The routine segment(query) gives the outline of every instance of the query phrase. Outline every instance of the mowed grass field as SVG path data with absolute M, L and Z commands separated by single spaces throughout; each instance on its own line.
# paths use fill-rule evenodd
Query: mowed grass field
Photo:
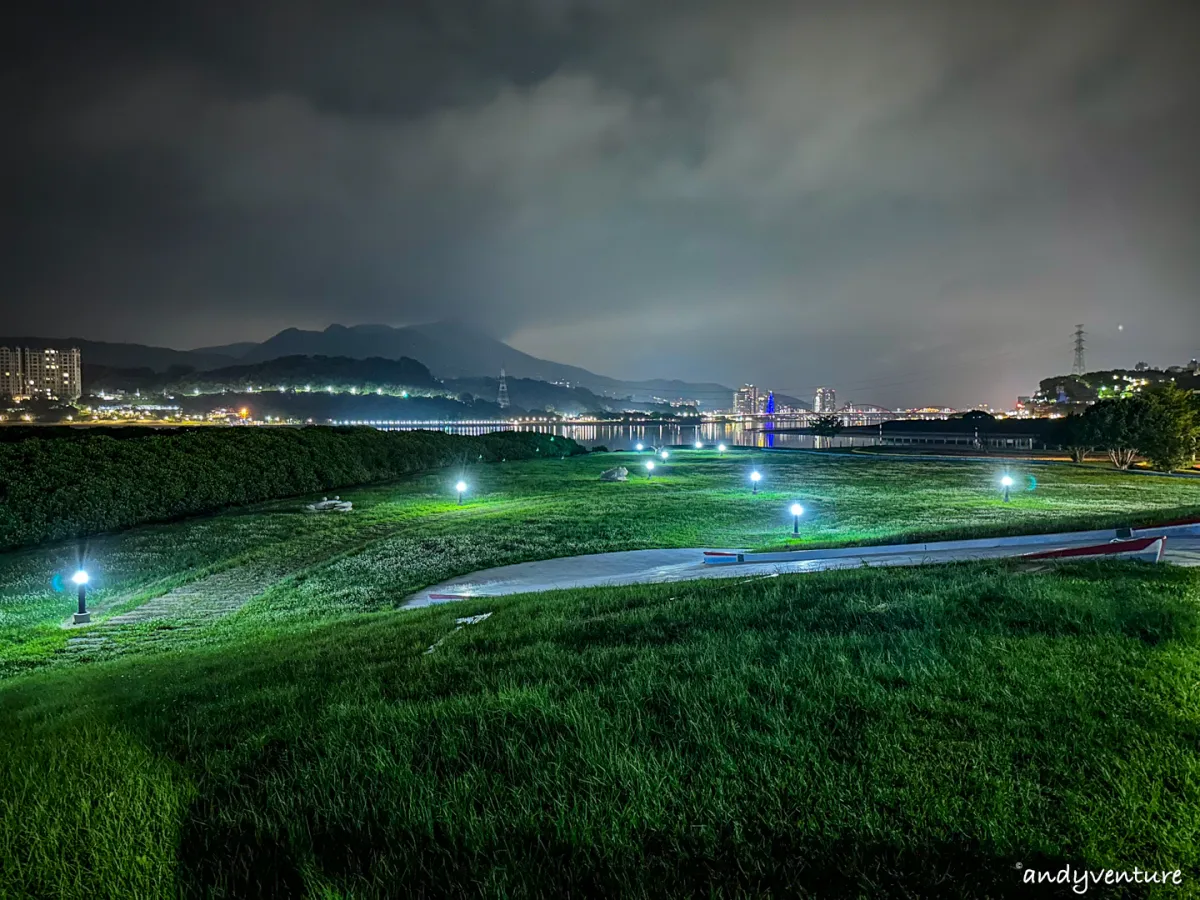
M 1196 617 L 1200 578 L 1170 567 L 1083 565 L 1034 574 L 1001 563 L 563 592 L 397 612 L 410 592 L 454 575 L 515 561 L 649 546 L 776 546 L 790 542 L 790 502 L 807 507 L 800 544 L 815 545 L 1133 524 L 1200 513 L 1200 483 L 1063 466 L 1016 468 L 1012 503 L 1000 502 L 997 465 L 749 452 L 718 455 L 680 450 L 649 479 L 602 485 L 601 469 L 635 462 L 631 453 L 476 467 L 350 492 L 352 515 L 304 515 L 294 500 L 0 557 L 0 896 L 627 896 L 760 895 L 949 897 L 1031 895 L 1015 865 L 1183 868 L 1195 890 L 1200 832 L 1200 654 Z M 168 625 L 151 653 L 133 638 L 87 660 L 61 652 L 74 596 L 51 586 L 83 559 L 96 577 L 95 605 L 108 615 L 211 572 L 244 566 L 277 574 L 274 584 L 233 615 L 176 638 Z M 451 486 L 462 475 L 471 485 L 468 503 L 457 507 Z M 455 632 L 455 618 L 487 612 L 490 618 Z M 748 490 L 751 467 L 765 475 L 757 497 Z
M 925 538 L 951 538 L 1145 523 L 1200 513 L 1200 482 L 1070 466 L 1012 466 L 988 462 L 918 462 L 802 453 L 738 451 L 726 454 L 680 449 L 645 478 L 646 454 L 612 453 L 537 462 L 482 465 L 344 492 L 356 507 L 349 516 L 304 514 L 306 497 L 69 543 L 0 555 L 0 675 L 55 661 L 69 634 L 61 627 L 74 607 L 69 575 L 82 563 L 92 575 L 90 598 L 100 620 L 215 571 L 240 567 L 264 570 L 276 586 L 225 625 L 241 628 L 394 608 L 411 592 L 453 576 L 507 563 L 616 550 L 670 547 L 812 547 Z M 632 470 L 629 483 L 599 483 L 599 472 L 617 464 Z M 792 538 L 788 506 L 798 500 L 806 509 L 799 538 Z M 1004 471 L 1016 479 L 1010 504 L 1002 503 L 998 480 Z M 452 485 L 461 476 L 471 483 L 465 506 L 456 505 Z M 756 468 L 764 475 L 757 496 L 751 494 L 748 476 Z

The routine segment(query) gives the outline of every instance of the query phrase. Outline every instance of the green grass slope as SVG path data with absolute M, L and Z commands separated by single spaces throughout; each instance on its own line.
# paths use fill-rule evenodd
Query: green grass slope
M 730 583 L 702 582 L 506 598 L 243 635 L 219 648 L 120 660 L 9 681 L 0 691 L 0 895 L 29 897 L 170 896 L 689 896 L 932 897 L 1037 896 L 1015 866 L 1181 869 L 1194 895 L 1200 852 L 1200 657 L 1197 572 L 1162 567 L 1089 565 L 1030 575 L 1004 565 L 973 564 L 923 570 L 848 571 Z M 454 617 L 484 612 L 489 619 L 454 632 Z

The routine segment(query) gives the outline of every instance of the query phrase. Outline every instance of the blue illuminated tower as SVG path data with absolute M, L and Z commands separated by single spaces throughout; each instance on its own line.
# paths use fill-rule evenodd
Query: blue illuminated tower
M 773 393 L 773 391 L 769 391 L 768 396 L 766 401 L 765 412 L 768 415 L 773 415 L 775 412 L 775 403 Z

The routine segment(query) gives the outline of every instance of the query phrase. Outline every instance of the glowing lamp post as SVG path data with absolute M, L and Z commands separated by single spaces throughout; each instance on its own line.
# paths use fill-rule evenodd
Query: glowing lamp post
M 797 536 L 799 535 L 799 520 L 804 511 L 802 505 L 795 503 L 790 506 L 790 511 L 793 517 L 793 534 Z
M 463 500 L 463 496 L 466 491 L 468 486 L 465 482 L 460 480 L 456 483 L 455 488 L 457 493 L 458 505 L 462 505 Z
M 695 450 L 699 450 L 703 449 L 704 444 L 700 441 L 696 441 L 694 445 Z
M 762 476 L 756 469 L 750 473 L 750 478 L 752 482 L 752 493 L 757 495 L 758 484 Z
M 722 443 L 720 444 L 719 444 L 717 449 L 720 454 L 723 454 L 726 450 L 726 445 Z
M 637 443 L 635 446 L 636 451 L 639 452 L 643 451 L 644 447 L 645 446 L 641 443 Z
M 78 611 L 73 615 L 73 624 L 85 624 L 90 622 L 90 614 L 87 609 L 86 604 L 86 593 L 89 576 L 85 570 L 79 570 L 72 577 L 72 581 L 78 586 Z
M 1007 503 L 1010 502 L 1010 489 L 1014 483 L 1012 477 L 1008 475 L 1002 477 L 1001 482 L 1003 489 L 1003 502 Z
M 660 455 L 662 460 L 664 460 L 664 461 L 668 459 L 669 454 L 667 450 L 663 450 Z
M 648 460 L 646 463 L 647 476 L 649 480 L 652 476 L 655 466 L 654 460 Z

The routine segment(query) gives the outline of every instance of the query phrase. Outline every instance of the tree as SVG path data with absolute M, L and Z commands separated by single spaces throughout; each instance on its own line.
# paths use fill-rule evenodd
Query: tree
M 1142 424 L 1146 414 L 1146 400 L 1140 395 L 1126 399 L 1103 400 L 1090 407 L 1084 416 L 1094 430 L 1097 445 L 1106 450 L 1115 467 L 1123 470 L 1129 468 L 1135 459 L 1142 441 Z
M 824 415 L 817 418 L 812 427 L 814 435 L 830 437 L 836 436 L 843 428 L 843 424 L 837 415 Z
M 1085 462 L 1087 454 L 1103 443 L 1095 418 L 1087 415 L 1072 414 L 1056 422 L 1055 439 L 1060 447 L 1068 452 L 1075 463 Z
M 1200 407 L 1194 394 L 1170 382 L 1165 382 L 1142 395 L 1142 402 L 1145 410 L 1140 429 L 1138 448 L 1154 468 L 1166 472 L 1190 465 L 1195 459 L 1198 433 L 1200 435 Z

